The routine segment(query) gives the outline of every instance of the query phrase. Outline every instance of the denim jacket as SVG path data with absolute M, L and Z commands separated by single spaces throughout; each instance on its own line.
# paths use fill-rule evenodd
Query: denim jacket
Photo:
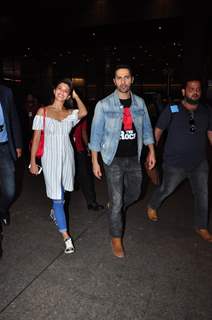
M 113 160 L 116 153 L 120 138 L 123 116 L 123 107 L 120 102 L 117 91 L 115 91 L 105 98 L 99 101 L 96 106 L 91 128 L 91 134 L 89 146 L 90 150 L 101 152 L 102 157 L 104 164 L 110 165 Z M 138 150 L 138 161 L 140 161 L 141 152 L 143 144 L 148 145 L 154 143 L 152 128 L 146 106 L 144 100 L 136 95 L 131 93 L 132 102 L 131 105 L 131 109 L 133 121 L 137 132 Z

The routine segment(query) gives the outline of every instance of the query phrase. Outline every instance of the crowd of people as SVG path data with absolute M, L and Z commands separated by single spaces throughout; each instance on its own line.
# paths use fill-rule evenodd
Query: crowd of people
M 146 106 L 144 99 L 132 92 L 132 87 L 134 79 L 130 65 L 119 65 L 115 67 L 113 79 L 115 90 L 109 95 L 97 102 L 92 120 L 90 133 L 88 135 L 87 107 L 75 90 L 70 79 L 66 78 L 60 80 L 54 85 L 52 103 L 43 107 L 31 93 L 26 96 L 24 125 L 21 126 L 11 90 L 5 86 L 0 85 L 0 227 L 10 224 L 10 217 L 9 210 L 14 200 L 15 192 L 15 161 L 22 156 L 23 149 L 26 156 L 31 174 L 37 176 L 42 170 L 45 183 L 47 197 L 52 200 L 51 209 L 51 214 L 64 241 L 64 251 L 67 255 L 75 251 L 74 241 L 70 233 L 65 210 L 66 202 L 65 192 L 72 192 L 77 184 L 81 188 L 88 210 L 102 211 L 105 207 L 97 202 L 95 188 L 95 177 L 102 180 L 104 171 L 107 183 L 109 201 L 107 207 L 112 250 L 115 257 L 122 258 L 126 255 L 124 244 L 125 223 L 127 209 L 141 196 L 143 175 L 142 168 L 143 161 L 148 170 L 154 170 L 157 163 L 157 151 L 162 137 L 165 131 L 166 136 L 163 154 L 162 177 L 159 185 L 155 189 L 148 202 L 147 218 L 156 223 L 159 218 L 158 211 L 166 198 L 173 193 L 177 186 L 185 179 L 189 180 L 194 198 L 194 228 L 197 234 L 205 241 L 212 242 L 212 236 L 208 229 L 209 216 L 208 199 L 208 179 L 209 171 L 206 150 L 208 143 L 212 144 L 212 114 L 209 106 L 204 105 L 201 101 L 202 88 L 200 79 L 196 77 L 186 79 L 182 89 L 182 99 L 177 103 L 170 103 L 165 107 L 159 109 L 157 114 Z M 40 164 L 37 160 L 37 152 L 40 147 L 41 139 L 44 139 L 43 150 Z M 142 158 L 142 150 L 147 149 L 145 159 Z M 32 138 L 31 152 L 27 147 Z

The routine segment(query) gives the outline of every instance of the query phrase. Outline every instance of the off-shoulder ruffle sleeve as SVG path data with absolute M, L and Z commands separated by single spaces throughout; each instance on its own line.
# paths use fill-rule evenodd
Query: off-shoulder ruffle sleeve
M 73 124 L 74 127 L 80 120 L 78 116 L 79 111 L 80 110 L 76 109 L 72 111 L 71 116 L 71 120 Z
M 43 128 L 43 116 L 37 115 L 34 117 L 32 128 L 34 130 L 42 130 Z

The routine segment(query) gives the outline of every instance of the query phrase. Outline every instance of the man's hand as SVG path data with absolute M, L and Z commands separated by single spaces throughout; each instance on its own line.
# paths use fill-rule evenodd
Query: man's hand
M 96 177 L 96 178 L 101 179 L 102 178 L 102 174 L 100 166 L 96 161 L 94 164 L 93 162 L 93 172 Z
M 16 148 L 17 159 L 18 158 L 20 158 L 22 154 L 22 149 L 20 148 Z
M 101 179 L 102 177 L 101 167 L 100 166 L 98 160 L 98 152 L 96 151 L 92 151 L 91 149 L 92 161 L 93 172 L 96 178 Z
M 208 131 L 207 134 L 210 145 L 212 145 L 212 131 Z
M 149 170 L 153 169 L 156 163 L 155 153 L 150 151 L 147 156 L 146 162 Z

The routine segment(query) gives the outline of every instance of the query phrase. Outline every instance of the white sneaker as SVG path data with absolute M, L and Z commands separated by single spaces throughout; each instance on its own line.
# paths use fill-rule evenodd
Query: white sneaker
M 66 254 L 73 253 L 74 253 L 74 247 L 72 241 L 72 240 L 73 239 L 69 238 L 65 240 L 65 247 L 66 247 L 64 251 Z

